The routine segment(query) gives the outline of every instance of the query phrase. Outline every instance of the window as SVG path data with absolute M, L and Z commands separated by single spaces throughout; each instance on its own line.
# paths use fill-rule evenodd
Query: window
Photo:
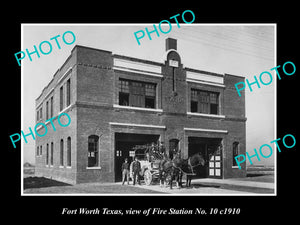
M 237 166 L 237 161 L 236 163 L 235 157 L 239 155 L 239 143 L 238 142 L 234 142 L 233 145 L 233 162 L 232 166 Z
M 71 139 L 69 136 L 67 139 L 67 166 L 69 166 L 70 168 L 71 164 Z
M 145 108 L 155 108 L 155 104 L 156 90 L 156 85 L 154 84 L 145 84 Z
M 64 164 L 64 143 L 62 138 L 60 141 L 60 166 L 63 166 Z
M 210 93 L 210 114 L 218 114 L 218 94 L 216 93 Z
M 61 86 L 60 91 L 60 111 L 62 111 L 64 106 L 64 102 L 63 99 L 64 101 L 63 90 L 63 86 Z
M 52 119 L 53 115 L 53 95 L 50 99 L 50 116 Z
M 129 104 L 129 81 L 121 80 L 119 80 L 119 105 L 121 105 L 128 106 Z
M 67 94 L 66 92 L 67 95 L 66 106 L 69 106 L 71 101 L 71 98 L 70 93 L 71 95 L 70 88 L 70 79 L 68 79 L 67 82 Z
M 98 145 L 99 137 L 100 136 L 94 135 L 90 135 L 88 138 L 88 167 L 98 167 L 99 165 L 98 161 L 99 161 Z
M 53 166 L 53 157 L 54 149 L 53 142 L 51 142 L 50 156 L 50 165 Z
M 191 112 L 197 112 L 198 110 L 198 94 L 196 90 L 191 90 Z
M 169 155 L 170 159 L 173 159 L 176 154 L 177 154 L 179 149 L 178 150 L 179 140 L 177 139 L 172 139 L 170 140 L 169 141 Z
M 192 89 L 191 92 L 191 112 L 195 112 L 207 114 L 218 114 L 219 112 L 218 107 L 219 109 L 219 103 L 218 105 L 219 99 L 219 93 L 204 91 L 203 91 Z
M 42 106 L 40 109 L 40 118 L 41 120 L 43 116 L 42 111 Z
M 39 146 L 37 146 L 37 148 L 36 155 L 39 156 Z
M 42 153 L 42 146 L 40 146 L 40 152 L 39 154 L 41 157 Z
M 39 110 L 37 112 L 36 119 L 38 122 L 39 118 Z
M 49 103 L 47 100 L 46 105 L 46 120 L 50 119 L 49 118 Z
M 138 107 L 151 108 L 155 108 L 156 102 L 155 104 L 156 94 L 156 84 L 150 83 L 141 82 L 129 80 L 120 79 L 119 82 L 119 105 Z
M 49 144 L 47 144 L 46 147 L 46 165 L 49 165 Z
M 208 92 L 200 91 L 198 92 L 199 100 L 199 112 L 202 113 L 209 114 L 209 94 Z
M 139 107 L 144 107 L 145 103 L 145 87 L 144 89 L 143 83 L 137 82 L 135 82 L 131 81 L 130 84 L 130 106 Z

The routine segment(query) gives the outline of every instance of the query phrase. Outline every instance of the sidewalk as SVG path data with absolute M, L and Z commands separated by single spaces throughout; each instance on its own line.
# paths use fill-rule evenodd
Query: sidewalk
M 262 182 L 252 181 L 248 181 L 232 179 L 216 179 L 206 178 L 204 179 L 197 179 L 193 180 L 193 182 L 202 183 L 208 183 L 221 184 L 225 184 L 239 186 L 244 186 L 258 188 L 262 188 L 273 189 L 275 188 L 275 184 L 273 183 Z
M 174 182 L 172 191 L 169 187 L 160 187 L 159 184 L 136 186 L 142 189 L 145 189 L 160 192 L 167 194 L 200 195 L 244 195 L 267 194 L 274 194 L 274 190 L 275 186 L 274 183 L 251 181 L 246 180 L 228 179 L 217 179 L 205 178 L 203 179 L 196 179 L 192 180 L 192 184 L 190 188 L 185 187 L 185 183 L 183 184 L 183 188 L 177 188 Z

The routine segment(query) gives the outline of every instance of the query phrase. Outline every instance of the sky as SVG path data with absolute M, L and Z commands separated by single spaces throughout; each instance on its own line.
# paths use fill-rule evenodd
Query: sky
M 153 32 L 150 41 L 146 34 L 139 46 L 133 33 L 146 28 L 151 31 L 153 24 L 28 24 L 22 24 L 21 45 L 20 52 L 27 48 L 30 52 L 34 50 L 34 45 L 38 46 L 43 41 L 49 41 L 53 48 L 51 53 L 47 55 L 40 54 L 40 59 L 33 53 L 31 62 L 27 56 L 22 62 L 21 70 L 22 74 L 22 129 L 25 133 L 35 126 L 35 99 L 40 95 L 42 90 L 50 81 L 55 73 L 62 65 L 70 54 L 75 45 L 81 45 L 110 51 L 114 54 L 124 55 L 163 63 L 163 55 L 165 51 L 165 39 L 169 37 L 177 39 L 177 50 L 181 57 L 183 66 L 222 74 L 227 73 L 242 76 L 249 79 L 249 83 L 254 81 L 254 75 L 258 77 L 264 71 L 269 71 L 273 76 L 273 81 L 270 85 L 258 87 L 253 84 L 253 91 L 246 90 L 246 149 L 250 155 L 263 144 L 268 144 L 275 139 L 276 117 L 275 99 L 276 75 L 269 70 L 276 66 L 275 56 L 276 52 L 276 26 L 271 24 L 181 24 L 179 29 L 175 23 L 168 34 L 159 33 L 159 37 Z M 27 142 L 22 141 L 23 161 L 34 163 L 34 140 Z M 61 38 L 66 31 L 72 31 L 76 37 L 74 44 L 66 45 Z M 275 145 L 270 144 L 273 148 L 273 155 L 267 159 L 263 159 L 259 162 L 253 158 L 253 164 L 274 165 Z M 60 35 L 59 41 L 61 49 L 57 48 L 54 40 L 50 41 L 50 38 Z M 268 82 L 268 77 L 263 77 L 264 82 Z M 66 36 L 66 40 L 71 42 L 70 36 Z M 168 30 L 168 27 L 163 27 L 163 30 Z M 47 51 L 46 44 L 43 50 Z

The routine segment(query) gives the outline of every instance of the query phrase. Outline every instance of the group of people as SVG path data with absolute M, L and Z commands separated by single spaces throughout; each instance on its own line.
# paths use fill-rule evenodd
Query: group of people
M 132 165 L 133 179 L 133 186 L 134 184 L 135 186 L 136 182 L 140 185 L 141 185 L 140 180 L 140 176 L 139 174 L 141 170 L 141 166 L 140 162 L 139 162 L 137 157 L 135 157 L 133 162 L 132 163 L 131 167 Z M 125 158 L 124 163 L 122 165 L 122 184 L 123 186 L 125 182 L 125 178 L 127 181 L 128 186 L 129 184 L 129 182 L 130 166 L 127 158 Z
M 137 184 L 135 183 L 137 182 L 140 186 L 140 178 L 141 164 L 138 159 L 136 155 L 134 158 L 134 161 L 129 166 L 128 158 L 125 158 L 124 162 L 122 165 L 122 185 L 124 185 L 125 181 L 126 179 L 128 185 L 129 183 L 130 167 L 132 167 L 132 173 L 133 185 Z M 146 153 L 145 157 L 146 157 L 148 161 L 152 161 L 155 154 L 156 155 L 166 156 L 166 153 L 165 148 L 162 141 L 161 143 L 160 141 L 159 145 L 155 145 L 155 144 L 156 143 L 152 142 L 148 153 Z M 175 152 L 174 153 L 176 152 L 175 148 L 174 151 L 171 153 Z M 150 157 L 149 152 L 151 152 L 151 156 Z

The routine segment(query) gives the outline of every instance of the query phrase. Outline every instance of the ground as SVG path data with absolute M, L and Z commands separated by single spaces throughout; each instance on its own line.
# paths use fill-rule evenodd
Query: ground
M 133 186 L 131 181 L 129 185 L 123 185 L 120 183 L 89 183 L 72 185 L 41 177 L 24 177 L 24 194 L 114 194 L 122 195 L 127 194 L 153 194 L 157 195 L 164 194 L 176 194 L 183 195 L 187 194 L 196 195 L 225 195 L 229 194 L 238 195 L 274 194 L 274 177 L 273 173 L 249 173 L 246 178 L 232 179 L 211 179 L 209 178 L 192 180 L 192 186 L 188 188 L 185 187 L 181 188 L 174 187 L 171 191 L 169 187 L 160 187 L 159 184 L 155 184 L 147 186 L 145 184 Z

